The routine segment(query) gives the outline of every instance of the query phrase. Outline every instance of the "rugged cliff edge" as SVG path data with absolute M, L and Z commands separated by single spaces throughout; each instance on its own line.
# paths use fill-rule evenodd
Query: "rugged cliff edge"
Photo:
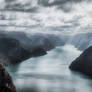
M 0 64 L 0 92 L 16 92 L 16 89 L 12 81 L 12 79 L 8 72 L 5 68 L 3 64 Z
M 16 89 L 14 85 L 13 84 L 12 79 L 8 72 L 5 68 L 4 65 L 6 66 L 9 65 L 19 63 L 24 60 L 29 59 L 27 58 L 38 56 L 45 55 L 46 53 L 46 52 L 43 48 L 39 47 L 35 48 L 31 50 L 29 50 L 25 48 L 24 49 L 18 40 L 4 35 L 0 35 L 0 92 L 16 92 Z
M 69 67 L 71 70 L 80 72 L 90 77 L 92 77 L 92 46 L 88 48 L 77 58 L 77 59 L 73 61 Z
M 0 36 L 0 63 L 4 64 L 5 65 L 9 65 L 19 63 L 22 61 L 27 59 L 31 57 L 45 55 L 46 53 L 47 52 L 43 50 L 45 49 L 38 47 L 39 48 L 35 48 L 31 50 L 30 51 L 25 48 L 23 48 L 19 41 L 13 38 L 11 38 L 7 36 Z

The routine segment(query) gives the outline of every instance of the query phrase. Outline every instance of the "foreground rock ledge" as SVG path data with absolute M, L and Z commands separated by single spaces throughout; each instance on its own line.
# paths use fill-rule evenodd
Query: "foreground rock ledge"
M 90 47 L 83 52 L 77 59 L 73 61 L 69 67 L 71 70 L 80 72 L 90 77 L 92 77 L 92 46 Z
M 0 92 L 16 92 L 16 89 L 14 85 L 13 84 L 12 79 L 8 72 L 5 68 L 4 65 L 0 64 Z

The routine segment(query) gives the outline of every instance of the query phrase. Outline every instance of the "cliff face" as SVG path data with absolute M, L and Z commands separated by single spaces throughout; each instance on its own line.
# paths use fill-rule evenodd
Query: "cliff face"
M 71 70 L 77 71 L 87 75 L 91 77 L 92 77 L 92 46 L 88 48 L 77 58 L 77 59 L 73 61 L 69 67 Z
M 16 92 L 16 89 L 12 81 L 12 79 L 8 72 L 5 68 L 4 65 L 0 64 L 0 92 Z
M 15 39 L 7 36 L 1 36 L 0 34 L 0 63 L 5 65 L 9 65 L 13 64 L 20 63 L 20 62 L 32 57 L 44 55 L 46 54 L 46 51 L 41 47 L 39 47 L 29 50 L 25 48 L 23 48 L 23 47 L 18 40 Z
M 6 36 L 2 36 L 4 37 L 0 36 L 0 63 L 5 64 L 3 65 L 8 65 L 17 63 L 22 61 L 30 57 L 30 55 L 31 55 L 29 51 L 25 50 L 20 44 L 18 40 L 11 38 L 10 38 Z

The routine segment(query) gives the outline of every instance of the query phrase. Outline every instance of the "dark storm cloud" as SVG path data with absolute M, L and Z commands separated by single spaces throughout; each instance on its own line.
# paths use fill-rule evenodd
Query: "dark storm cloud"
M 92 0 L 53 0 L 52 2 L 48 2 L 51 0 L 39 0 L 38 3 L 43 6 L 45 7 L 49 7 L 56 6 L 58 10 L 59 9 L 60 9 L 64 11 L 65 12 L 70 12 L 72 9 L 72 4 L 75 3 L 79 3 L 83 1 L 87 1 L 88 2 Z
M 51 3 L 49 3 L 49 0 L 39 0 L 39 3 L 45 6 L 51 6 L 60 5 L 70 2 L 80 2 L 84 0 L 55 0 Z
M 58 10 L 59 9 L 60 9 L 64 11 L 65 12 L 70 12 L 72 9 L 72 3 L 74 2 L 75 3 L 83 1 L 84 0 L 53 0 L 52 2 L 48 2 L 51 0 L 39 0 L 38 3 L 38 4 L 43 6 L 46 7 L 51 7 L 56 6 Z
M 60 9 L 64 11 L 65 12 L 70 12 L 72 9 L 72 3 L 79 3 L 83 1 L 92 1 L 90 0 L 53 0 L 51 3 L 50 0 L 37 0 L 37 4 L 38 3 L 35 7 L 31 7 L 32 3 L 33 5 L 33 0 L 26 1 L 26 0 L 19 2 L 17 1 L 19 0 L 5 0 L 5 9 L 8 10 L 18 11 L 29 12 L 35 12 L 39 9 L 38 6 L 50 7 L 55 6 L 58 8 L 56 9 Z
M 7 3 L 12 2 L 15 0 L 5 0 L 5 2 L 9 2 Z
M 0 9 L 1 10 L 8 11 L 6 10 L 11 11 L 15 11 L 28 12 L 36 12 L 38 8 L 36 7 L 32 7 L 31 4 L 32 4 L 31 0 L 29 0 L 29 2 L 24 0 L 24 3 L 23 1 L 19 2 L 18 0 L 1 0 L 4 1 L 5 6 L 3 7 L 5 8 Z M 4 6 L 2 5 L 4 4 L 0 5 L 0 6 Z

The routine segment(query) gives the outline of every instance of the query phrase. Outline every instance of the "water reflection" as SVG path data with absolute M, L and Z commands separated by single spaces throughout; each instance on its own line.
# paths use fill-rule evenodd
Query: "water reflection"
M 33 91 L 38 92 L 83 92 L 81 91 L 87 92 L 91 92 L 92 89 L 90 84 L 92 81 L 81 76 L 82 77 L 77 77 L 79 76 L 78 74 L 73 76 L 72 74 L 70 79 L 69 76 L 65 76 L 61 77 L 63 76 L 55 77 L 54 75 L 54 78 L 50 76 L 50 79 L 48 75 L 47 79 L 45 75 L 45 78 L 42 73 L 41 76 L 37 77 L 37 75 L 33 76 L 31 76 L 29 77 L 24 75 L 22 79 L 22 76 L 21 78 L 17 78 L 15 81 L 16 86 L 18 90 L 18 92 L 26 92 L 27 89 L 27 92 L 32 92 L 30 91 L 35 92 Z

